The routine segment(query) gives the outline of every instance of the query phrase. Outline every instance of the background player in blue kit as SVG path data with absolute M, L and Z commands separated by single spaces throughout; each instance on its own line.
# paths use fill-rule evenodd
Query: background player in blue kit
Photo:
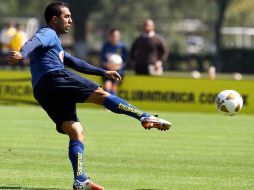
M 93 66 L 64 52 L 58 35 L 63 34 L 68 32 L 72 23 L 71 14 L 67 4 L 62 2 L 53 2 L 47 6 L 44 14 L 47 26 L 38 30 L 34 36 L 22 47 L 20 52 L 16 51 L 11 52 L 9 58 L 9 63 L 16 63 L 29 56 L 30 58 L 30 66 L 32 77 L 32 83 L 34 96 L 41 106 L 47 113 L 52 120 L 56 123 L 56 128 L 58 132 L 68 135 L 70 139 L 69 144 L 69 157 L 72 164 L 74 175 L 74 180 L 73 189 L 103 190 L 104 188 L 91 181 L 84 173 L 84 146 L 83 142 L 84 138 L 83 130 L 76 113 L 76 103 L 80 103 L 89 102 L 104 106 L 109 110 L 116 113 L 128 115 L 141 121 L 142 124 L 145 129 L 156 128 L 160 130 L 167 130 L 171 126 L 170 122 L 153 116 L 145 112 L 139 110 L 124 100 L 105 91 L 97 84 L 76 74 L 65 69 L 64 64 L 80 72 L 95 75 L 104 76 L 116 80 L 121 80 L 120 75 L 115 71 L 107 71 Z
M 118 72 L 123 80 L 125 68 L 125 66 L 127 58 L 127 49 L 125 45 L 121 40 L 121 34 L 119 30 L 114 28 L 112 28 L 109 32 L 109 38 L 103 45 L 100 54 L 100 62 L 103 69 L 108 70 L 113 70 Z M 104 89 L 108 92 L 113 95 L 116 95 L 118 89 L 119 81 L 103 77 L 104 87 Z

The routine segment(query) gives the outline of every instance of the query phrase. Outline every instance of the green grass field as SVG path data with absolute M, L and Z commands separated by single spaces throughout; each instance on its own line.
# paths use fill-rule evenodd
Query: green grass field
M 86 152 L 85 163 L 86 173 L 95 181 L 105 186 L 106 190 L 248 190 L 254 190 L 254 115 L 239 115 L 231 117 L 221 115 L 217 113 L 212 114 L 198 113 L 183 113 L 159 112 L 160 116 L 173 122 L 173 127 L 170 131 L 164 132 L 153 130 L 147 131 L 141 128 L 137 120 L 121 115 L 114 114 L 101 109 L 87 109 L 79 108 L 78 112 L 86 134 L 86 141 L 85 146 Z M 57 134 L 53 123 L 39 106 L 0 106 L 0 189 L 27 189 L 31 190 L 48 189 L 71 189 L 73 179 L 71 165 L 68 159 L 68 140 L 67 136 Z

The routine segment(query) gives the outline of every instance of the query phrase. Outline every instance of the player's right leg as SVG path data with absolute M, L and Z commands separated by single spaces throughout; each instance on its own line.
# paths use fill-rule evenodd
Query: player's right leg
M 104 190 L 104 188 L 91 181 L 85 174 L 84 171 L 84 147 L 83 142 L 84 138 L 83 129 L 80 123 L 75 121 L 66 121 L 62 123 L 61 127 L 62 131 L 68 135 L 70 139 L 69 146 L 69 157 L 72 164 L 72 166 L 74 174 L 74 180 L 73 189 L 76 190 L 82 189 L 93 190 Z
M 56 128 L 59 133 L 68 134 L 70 139 L 69 144 L 69 158 L 71 162 L 73 168 L 74 180 L 74 189 L 80 189 L 84 188 L 92 190 L 103 190 L 103 188 L 98 188 L 99 186 L 94 183 L 85 175 L 84 168 L 84 142 L 83 144 L 84 137 L 83 130 L 76 113 L 76 102 L 83 102 L 98 86 L 88 80 L 88 88 L 83 88 L 86 81 L 82 82 L 83 78 L 80 77 L 74 80 L 76 75 L 70 73 L 66 71 L 57 71 L 55 72 L 51 72 L 44 76 L 42 80 L 39 82 L 34 90 L 34 95 L 37 100 L 50 117 L 56 124 Z
M 124 100 L 116 96 L 110 94 L 105 91 L 99 87 L 86 99 L 86 102 L 94 103 L 96 104 L 105 106 L 107 109 L 115 113 L 128 115 L 141 121 L 142 126 L 146 129 L 156 128 L 159 130 L 167 130 L 171 127 L 171 123 L 167 121 L 154 116 L 146 112 L 144 112 L 138 109 Z
M 93 182 L 89 179 L 84 182 L 75 181 L 75 182 L 73 186 L 73 190 L 104 190 L 104 187 L 101 186 Z

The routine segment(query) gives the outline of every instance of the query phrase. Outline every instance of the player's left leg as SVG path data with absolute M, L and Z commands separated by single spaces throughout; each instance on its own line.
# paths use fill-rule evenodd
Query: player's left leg
M 146 112 L 144 112 L 138 109 L 134 106 L 130 104 L 126 101 L 116 96 L 110 94 L 99 87 L 87 98 L 85 102 L 93 103 L 104 106 L 109 110 L 115 113 L 128 115 L 141 121 L 142 124 L 145 129 L 156 128 L 160 130 L 167 130 L 171 127 L 171 123 L 165 120 L 157 118 L 150 114 Z

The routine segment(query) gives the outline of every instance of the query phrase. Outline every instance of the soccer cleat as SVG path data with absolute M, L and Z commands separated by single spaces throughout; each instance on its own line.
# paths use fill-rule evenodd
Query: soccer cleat
M 156 116 L 150 116 L 148 117 L 143 117 L 140 119 L 141 121 L 142 126 L 146 129 L 157 128 L 157 129 L 163 131 L 164 129 L 164 131 L 168 130 L 171 126 L 171 123 L 163 119 L 161 119 Z
M 89 179 L 88 179 L 84 182 L 80 182 L 77 180 L 76 179 L 73 185 L 73 190 L 104 190 L 104 187 L 101 186 L 96 184 L 96 183 L 93 182 Z

